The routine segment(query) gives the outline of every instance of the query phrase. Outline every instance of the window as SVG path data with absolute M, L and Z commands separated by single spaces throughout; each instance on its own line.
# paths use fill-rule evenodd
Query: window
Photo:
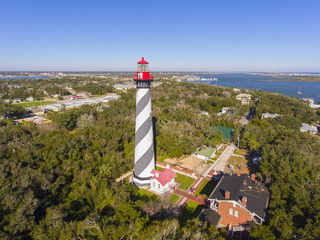
M 158 182 L 158 187 L 160 190 L 160 184 Z
M 233 209 L 231 207 L 229 210 L 229 214 L 232 215 L 233 215 Z
M 236 217 L 238 217 L 238 211 L 236 209 L 234 215 Z
M 155 189 L 155 182 L 152 182 L 152 185 Z

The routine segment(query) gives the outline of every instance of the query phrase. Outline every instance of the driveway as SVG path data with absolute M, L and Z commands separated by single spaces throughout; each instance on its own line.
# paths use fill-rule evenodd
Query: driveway
M 227 164 L 228 160 L 231 156 L 236 148 L 233 144 L 231 145 L 228 146 L 228 147 L 223 153 L 220 157 L 215 165 L 214 164 L 213 170 L 220 171 L 224 171 L 225 167 Z

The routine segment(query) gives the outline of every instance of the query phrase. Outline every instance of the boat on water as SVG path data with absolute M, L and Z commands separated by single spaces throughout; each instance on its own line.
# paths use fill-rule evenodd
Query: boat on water
M 300 87 L 297 93 L 301 95 L 302 94 L 301 89 Z

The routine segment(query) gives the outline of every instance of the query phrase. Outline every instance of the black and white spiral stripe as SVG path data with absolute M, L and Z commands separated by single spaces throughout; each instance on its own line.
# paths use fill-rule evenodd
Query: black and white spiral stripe
M 151 177 L 151 172 L 155 166 L 155 161 L 153 139 L 152 114 L 151 116 L 151 100 L 150 87 L 146 88 L 137 88 L 136 103 L 136 121 L 135 144 L 135 167 L 134 174 L 136 178 L 143 180 Z

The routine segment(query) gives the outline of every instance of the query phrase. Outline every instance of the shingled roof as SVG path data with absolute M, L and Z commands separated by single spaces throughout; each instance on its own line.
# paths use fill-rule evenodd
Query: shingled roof
M 219 213 L 211 209 L 203 209 L 199 216 L 199 219 L 203 221 L 207 220 L 210 225 L 219 226 L 222 219 L 222 216 L 218 214 Z
M 210 196 L 209 199 L 225 200 L 232 201 L 232 200 L 237 202 L 244 206 L 241 201 L 243 197 L 247 197 L 247 203 L 245 207 L 248 210 L 253 213 L 253 212 L 264 220 L 266 211 L 269 195 L 268 189 L 254 181 L 247 174 L 243 174 L 239 176 L 235 175 L 227 176 L 223 176 L 222 178 Z M 230 192 L 230 197 L 226 200 L 225 195 L 226 190 Z

